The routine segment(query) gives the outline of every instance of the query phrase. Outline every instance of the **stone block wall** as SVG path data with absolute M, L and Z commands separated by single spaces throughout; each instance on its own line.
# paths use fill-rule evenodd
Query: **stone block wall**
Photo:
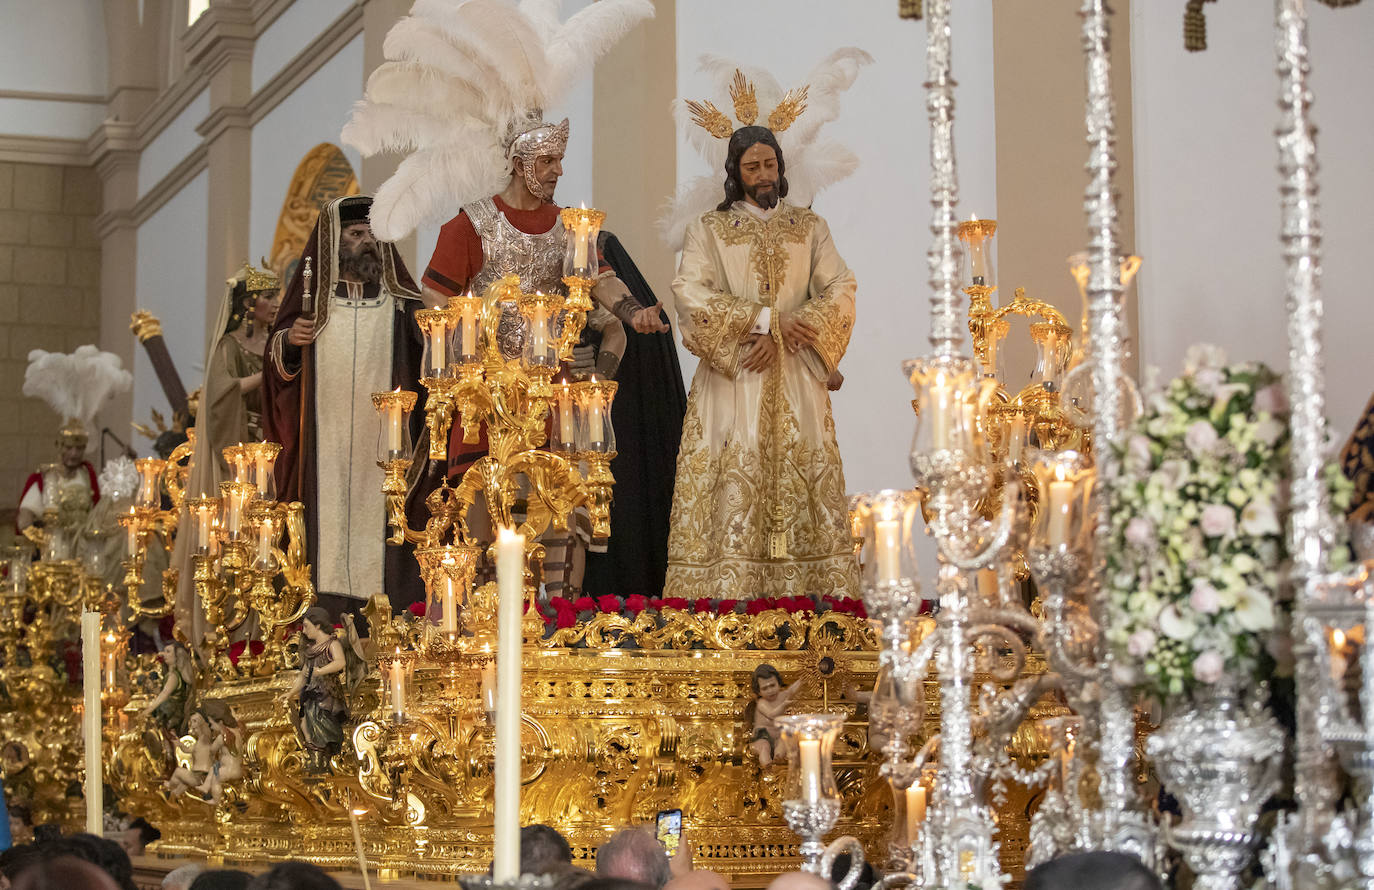
M 0 162 L 0 524 L 11 529 L 23 481 L 38 465 L 55 459 L 54 437 L 61 421 L 44 402 L 21 395 L 28 352 L 34 348 L 66 352 L 99 340 L 101 252 L 93 220 L 101 211 L 101 183 L 93 167 Z M 92 450 L 98 453 L 98 431 L 92 431 Z M 127 439 L 129 431 L 117 429 L 116 433 Z

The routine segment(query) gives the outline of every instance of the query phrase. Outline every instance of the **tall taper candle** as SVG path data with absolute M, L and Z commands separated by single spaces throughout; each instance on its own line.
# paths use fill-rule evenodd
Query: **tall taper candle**
M 521 760 L 520 740 L 521 720 L 521 655 L 523 643 L 521 625 L 524 584 L 525 538 L 510 528 L 499 529 L 497 548 L 498 603 L 497 708 L 495 731 L 495 804 L 493 878 L 496 883 L 512 883 L 518 878 L 520 857 L 519 820 Z
M 100 614 L 93 611 L 84 611 L 81 618 L 84 704 L 83 721 L 85 752 L 85 770 L 86 832 L 103 837 L 103 786 L 101 744 L 101 711 Z

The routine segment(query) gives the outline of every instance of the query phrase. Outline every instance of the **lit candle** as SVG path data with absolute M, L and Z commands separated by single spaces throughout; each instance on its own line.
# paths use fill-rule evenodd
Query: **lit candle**
M 405 712 L 405 700 L 406 696 L 404 670 L 399 647 L 397 647 L 390 669 L 390 687 L 392 711 L 397 722 L 403 720 Z
M 1343 631 L 1338 628 L 1331 631 L 1330 661 L 1330 671 L 1332 680 L 1339 684 L 1343 682 L 1345 674 L 1348 668 L 1348 660 L 1345 654 L 1346 637 Z
M 477 323 L 475 306 L 469 301 L 463 303 L 461 311 L 461 339 L 460 348 L 463 356 L 477 356 Z M 468 297 L 472 297 L 469 292 Z
M 801 785 L 801 799 L 811 806 L 819 803 L 821 796 L 820 753 L 820 739 L 799 739 L 799 765 Z
M 588 430 L 589 446 L 594 448 L 598 443 L 604 443 L 603 399 L 600 387 L 592 387 L 588 396 Z M 595 384 L 595 376 L 591 380 Z
M 1065 474 L 1062 467 L 1057 467 L 1056 472 L 1058 478 L 1049 482 L 1047 503 L 1048 517 L 1047 537 L 1050 546 L 1057 546 L 1067 543 L 1069 520 L 1075 486 L 1072 481 L 1064 479 Z
M 574 256 L 573 269 L 575 273 L 586 268 L 588 255 L 588 237 L 590 226 L 590 218 L 585 214 L 578 214 L 574 230 Z M 581 208 L 585 211 L 585 205 Z
M 458 632 L 456 608 L 456 595 L 454 579 L 446 568 L 453 565 L 452 561 L 447 561 L 444 573 L 444 588 L 441 619 L 442 623 L 442 630 L 447 633 L 454 633 Z
M 519 876 L 520 843 L 519 834 L 520 825 L 519 814 L 521 759 L 520 736 L 521 722 L 520 697 L 522 637 L 520 623 L 524 597 L 525 538 L 513 529 L 504 527 L 499 530 L 497 546 L 498 616 L 497 680 L 498 690 L 495 729 L 495 800 L 493 880 L 498 883 L 513 883 Z
M 402 456 L 402 407 L 399 401 L 393 400 L 387 404 L 387 421 L 388 425 L 387 448 L 390 458 L 394 459 Z
M 111 634 L 106 636 L 105 641 L 106 645 L 103 657 L 105 662 L 105 686 L 111 690 L 115 689 L 117 677 L 117 652 L 115 646 L 116 642 L 115 637 Z
M 83 611 L 81 619 L 84 705 L 83 720 L 85 755 L 85 774 L 86 831 L 97 836 L 103 836 L 103 796 L 101 716 L 100 631 L 100 614 L 93 611 Z
M 258 536 L 257 549 L 259 562 L 267 562 L 271 560 L 274 541 L 273 529 L 274 523 L 270 515 L 263 515 L 258 528 Z
M 128 514 L 128 520 L 126 524 L 128 557 L 135 558 L 139 549 L 139 536 L 138 519 L 135 507 L 130 507 Z
M 926 788 L 918 782 L 907 788 L 905 792 L 906 802 L 906 835 L 909 843 L 914 843 L 919 833 L 919 826 L 924 820 L 926 812 Z
M 203 505 L 197 508 L 198 514 L 198 547 L 203 552 L 209 552 L 214 548 L 213 520 L 213 507 L 209 505 Z
M 448 326 L 441 318 L 437 324 L 433 324 L 430 328 L 431 336 L 430 365 L 431 377 L 441 377 L 445 368 L 448 348 L 447 339 Z
M 1008 428 L 1007 459 L 1013 462 L 1020 462 L 1025 445 L 1027 433 L 1027 418 L 1024 412 L 1019 411 L 1012 414 Z
M 879 584 L 892 584 L 898 582 L 900 575 L 900 521 L 894 518 L 875 521 L 875 551 Z
M 534 362 L 539 363 L 545 359 L 548 351 L 548 343 L 547 308 L 541 303 L 536 303 L 531 310 L 531 357 Z
M 569 449 L 574 448 L 575 438 L 574 417 L 572 407 L 571 395 L 568 383 L 566 381 L 561 385 L 558 396 L 559 416 L 559 436 L 562 444 Z
M 973 285 L 984 285 L 987 277 L 987 259 L 983 244 L 984 240 L 981 233 L 981 229 L 974 227 L 969 231 L 968 246 L 970 261 L 970 273 Z M 973 213 L 970 218 L 970 222 L 978 222 L 978 217 Z
M 489 660 L 484 663 L 481 671 L 480 694 L 484 710 L 489 717 L 495 713 L 497 697 L 496 668 L 494 660 Z

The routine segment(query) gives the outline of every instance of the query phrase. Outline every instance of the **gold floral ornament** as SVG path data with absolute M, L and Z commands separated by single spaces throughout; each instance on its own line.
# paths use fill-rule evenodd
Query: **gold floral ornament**
M 691 121 L 718 139 L 727 139 L 733 134 L 735 127 L 730 118 L 710 101 L 685 100 L 685 104 L 691 115 Z M 758 117 L 758 106 L 755 87 L 737 68 L 728 90 L 734 106 L 736 119 L 741 127 L 753 125 Z M 788 91 L 768 116 L 768 128 L 776 133 L 784 131 L 794 123 L 806 109 L 806 101 L 810 84 Z

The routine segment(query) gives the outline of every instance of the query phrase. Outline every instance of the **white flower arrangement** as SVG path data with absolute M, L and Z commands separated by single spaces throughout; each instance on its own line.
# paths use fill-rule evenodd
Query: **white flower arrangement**
M 1111 619 L 1110 641 L 1120 655 L 1118 679 L 1172 700 L 1227 677 L 1243 684 L 1266 678 L 1276 664 L 1266 646 L 1286 604 L 1282 578 L 1287 556 L 1284 533 L 1288 466 L 1288 406 L 1278 374 L 1255 361 L 1228 365 L 1225 354 L 1214 346 L 1194 346 L 1188 351 L 1184 373 L 1147 397 L 1146 409 L 1118 450 L 1122 483 L 1115 488 L 1106 581 Z M 1333 463 L 1327 477 L 1336 510 L 1344 510 L 1351 489 Z

